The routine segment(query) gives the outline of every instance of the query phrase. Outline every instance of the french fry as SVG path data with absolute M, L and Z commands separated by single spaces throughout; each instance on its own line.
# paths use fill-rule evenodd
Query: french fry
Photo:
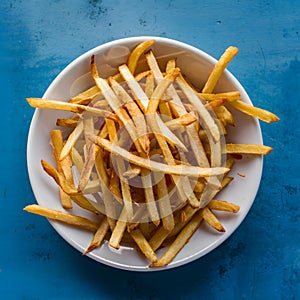
M 276 115 L 266 110 L 252 106 L 239 100 L 235 100 L 237 101 L 229 101 L 228 104 L 234 108 L 246 114 L 257 118 L 265 122 L 269 123 L 278 121 L 279 119 Z
M 158 203 L 162 220 L 163 226 L 167 231 L 171 231 L 174 227 L 174 219 L 172 210 L 171 205 L 170 198 L 168 193 L 168 189 L 166 181 L 164 174 L 156 173 L 154 173 L 154 176 L 157 181 L 157 186 L 156 192 L 157 190 Z
M 225 69 L 230 62 L 235 56 L 238 52 L 238 48 L 231 46 L 225 50 L 225 51 L 220 58 L 214 67 L 203 89 L 202 88 L 202 93 L 209 93 L 213 92 L 213 90 L 217 82 Z
M 100 185 L 100 189 L 102 193 L 102 197 L 105 209 L 105 212 L 110 229 L 113 231 L 116 223 L 116 217 L 117 219 L 116 210 L 114 199 L 115 199 L 112 193 L 110 192 L 109 187 L 109 182 L 108 175 L 106 171 L 106 168 L 104 164 L 104 154 L 102 149 L 96 145 L 94 144 L 97 149 L 95 153 L 94 162 L 97 174 L 99 179 Z M 104 129 L 105 129 L 110 133 L 110 129 L 106 129 L 110 126 L 111 122 L 112 122 L 114 126 L 114 121 L 107 119 L 106 120 L 106 128 L 105 125 L 98 135 L 103 136 Z M 116 200 L 119 201 L 119 199 Z
M 188 86 L 186 84 L 180 77 L 177 77 L 176 81 L 179 85 L 180 87 L 187 97 L 189 101 L 196 109 L 200 115 L 201 117 L 206 130 L 210 133 L 216 143 L 220 140 L 220 133 L 218 128 L 216 124 L 211 116 L 202 103 L 199 99 L 196 93 Z
M 44 160 L 42 160 L 41 163 L 43 168 L 48 175 L 52 177 L 59 186 L 65 193 L 70 195 L 74 194 L 78 194 L 78 190 L 66 180 L 64 176 L 57 171 L 53 166 Z
M 157 257 L 142 233 L 139 229 L 136 229 L 132 231 L 131 230 L 130 234 L 133 239 L 142 252 L 149 261 L 153 263 L 157 261 Z
M 70 104 L 71 103 L 80 104 L 84 103 L 86 105 L 90 103 L 93 99 L 101 93 L 98 87 L 96 86 L 94 86 L 85 91 L 72 98 L 69 99 Z
M 197 213 L 191 220 L 184 228 L 179 234 L 176 238 L 171 244 L 166 252 L 157 261 L 152 263 L 149 267 L 160 267 L 168 265 L 174 258 L 178 253 L 190 239 L 194 233 L 199 227 L 203 219 L 202 214 Z
M 80 120 L 75 128 L 69 136 L 66 142 L 65 143 L 60 155 L 60 160 L 62 160 L 69 155 L 76 142 L 82 134 L 83 132 L 83 122 L 84 121 Z
M 272 148 L 268 146 L 257 144 L 226 144 L 226 152 L 229 154 L 246 154 L 261 155 L 265 155 L 269 154 L 272 150 Z
M 241 96 L 239 91 L 232 91 L 234 92 L 216 93 L 217 94 L 209 93 L 199 93 L 199 96 L 208 101 L 213 101 L 217 99 L 224 99 L 229 102 L 233 101 L 240 100 Z
M 123 203 L 126 210 L 127 217 L 127 221 L 131 219 L 133 215 L 132 200 L 131 194 L 130 187 L 127 180 L 124 178 L 120 179 L 121 191 L 122 195 Z M 114 145 L 118 144 L 118 140 L 116 128 L 114 123 L 108 120 L 106 120 L 106 124 L 110 129 L 109 133 L 109 137 L 111 141 L 114 141 Z M 117 169 L 119 174 L 124 174 L 125 170 L 125 165 L 123 160 L 118 157 L 115 158 Z
M 84 195 L 80 194 L 74 194 L 70 195 L 71 199 L 79 206 L 84 209 L 92 212 L 96 214 L 100 214 L 100 213 L 90 202 Z
M 56 122 L 57 127 L 58 126 L 71 128 L 75 128 L 77 125 L 77 124 L 79 117 L 77 116 L 73 118 L 58 118 Z
M 85 255 L 97 248 L 98 248 L 103 241 L 108 231 L 109 227 L 109 226 L 108 222 L 106 218 L 103 218 L 97 230 L 94 235 L 93 239 L 87 248 L 84 252 L 83 255 Z
M 142 54 L 144 54 L 145 51 L 155 43 L 155 40 L 147 40 L 137 45 L 134 49 L 129 56 L 127 64 L 130 71 L 134 74 L 137 64 Z
M 222 224 L 219 221 L 216 217 L 211 211 L 208 207 L 205 207 L 201 212 L 201 214 L 204 220 L 212 227 L 218 231 L 223 232 L 225 232 L 226 231 Z
M 149 214 L 150 218 L 155 225 L 156 226 L 158 226 L 160 222 L 160 218 L 158 210 L 156 204 L 156 202 L 152 186 L 152 182 L 151 175 L 150 171 L 146 169 L 142 169 L 141 172 L 141 178 L 144 189 L 145 197 L 145 201 L 146 201 Z
M 196 117 L 189 113 L 187 113 L 175 119 L 170 120 L 166 122 L 165 123 L 165 124 L 169 129 L 174 130 L 178 129 L 180 127 L 189 125 L 194 122 L 197 121 Z
M 87 230 L 92 232 L 96 232 L 99 226 L 99 224 L 86 218 L 79 216 L 78 216 L 52 209 L 41 206 L 39 205 L 33 204 L 25 207 L 24 210 L 28 212 L 40 215 L 48 218 L 54 220 L 58 221 Z
M 226 202 L 228 201 L 215 200 L 211 200 L 209 204 L 208 203 L 208 208 L 212 210 L 217 210 L 229 212 L 236 213 L 240 210 L 240 206 L 236 205 L 232 203 Z
M 195 166 L 188 166 L 183 164 L 181 165 L 168 165 L 154 161 L 143 158 L 136 155 L 132 154 L 126 150 L 112 143 L 107 140 L 100 137 L 94 136 L 89 137 L 101 147 L 110 152 L 117 155 L 130 162 L 134 164 L 153 171 L 162 172 L 169 174 L 180 175 L 194 177 L 205 177 L 221 175 L 229 171 L 229 169 L 221 167 L 209 168 L 203 168 Z
M 50 133 L 51 141 L 53 149 L 53 152 L 57 167 L 58 168 L 58 172 L 63 173 L 63 167 L 61 162 L 59 159 L 60 154 L 63 147 L 63 139 L 62 134 L 60 130 L 52 130 Z M 72 204 L 70 196 L 62 190 L 61 186 L 59 189 L 60 198 L 61 202 L 63 208 L 68 209 L 72 208 Z M 71 180 L 72 176 L 70 157 L 66 157 L 64 161 L 65 165 L 67 160 L 68 168 L 65 168 L 66 173 L 64 173 L 65 177 L 69 176 L 67 177 L 69 178 L 65 180 Z M 69 171 L 70 168 L 70 173 Z
M 114 248 L 117 249 L 119 249 L 121 240 L 123 236 L 126 229 L 127 223 L 127 212 L 126 207 L 124 207 L 118 219 L 118 220 L 109 240 L 109 245 Z
M 115 119 L 111 112 L 88 106 L 72 103 L 65 102 L 54 100 L 48 100 L 40 98 L 27 98 L 27 102 L 33 107 L 38 108 L 51 109 L 67 111 L 75 113 L 81 114 L 85 111 L 94 115 L 106 118 L 111 118 Z

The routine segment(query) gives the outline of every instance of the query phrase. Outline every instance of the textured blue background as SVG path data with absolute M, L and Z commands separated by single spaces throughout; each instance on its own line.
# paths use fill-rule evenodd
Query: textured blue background
M 7 299 L 181 299 L 300 299 L 300 170 L 299 140 L 300 64 L 299 60 L 300 40 L 300 0 L 277 1 L 241 1 L 212 0 L 198 1 L 185 0 L 169 1 L 158 0 L 144 1 L 78 1 L 24 1 L 0 1 L 0 42 L 1 128 L 0 235 L 0 299 Z M 25 98 L 29 96 L 41 96 L 55 76 L 72 60 L 87 50 L 113 39 L 137 35 L 154 35 L 174 38 L 198 47 L 216 57 L 229 45 L 236 45 L 241 50 L 229 68 L 244 86 L 255 104 L 275 112 L 282 120 L 272 125 L 261 124 L 265 143 L 275 149 L 265 160 L 263 176 L 260 189 L 252 209 L 238 230 L 222 245 L 206 256 L 188 265 L 165 272 L 142 274 L 117 270 L 97 263 L 81 255 L 58 236 L 46 220 L 21 211 L 24 206 L 35 202 L 28 179 L 26 164 L 26 142 L 30 121 L 34 111 L 27 105 Z

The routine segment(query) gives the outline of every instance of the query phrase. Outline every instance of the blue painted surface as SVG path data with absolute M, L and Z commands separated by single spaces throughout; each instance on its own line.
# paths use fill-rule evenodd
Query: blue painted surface
M 300 162 L 299 104 L 300 96 L 300 4 L 299 0 L 277 1 L 231 1 L 219 0 L 190 1 L 119 1 L 115 0 L 105 1 L 24 1 L 0 1 L 0 35 L 1 133 L 0 248 L 0 299 L 7 299 L 241 299 L 300 299 Z M 188 265 L 165 272 L 142 274 L 118 270 L 99 264 L 80 254 L 59 237 L 45 219 L 33 216 L 22 211 L 23 206 L 35 202 L 28 179 L 26 164 L 26 139 L 33 111 L 25 101 L 25 97 L 42 95 L 49 84 L 63 67 L 79 55 L 93 47 L 113 39 L 136 35 L 157 35 L 177 39 L 200 48 L 217 58 L 228 45 L 236 45 L 241 50 L 229 68 L 244 86 L 255 104 L 275 112 L 282 119 L 278 124 L 261 124 L 265 143 L 275 149 L 265 160 L 262 182 L 254 205 L 243 223 L 227 241 L 208 255 Z

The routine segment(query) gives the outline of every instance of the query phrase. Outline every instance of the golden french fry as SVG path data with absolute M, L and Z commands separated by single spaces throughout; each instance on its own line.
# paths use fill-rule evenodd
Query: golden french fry
M 67 156 L 69 155 L 76 142 L 82 134 L 83 132 L 83 121 L 81 120 L 79 120 L 76 127 L 69 136 L 66 142 L 65 143 L 60 155 L 60 160 L 62 160 Z
M 100 214 L 100 213 L 89 201 L 84 195 L 80 194 L 72 194 L 74 195 L 70 195 L 71 199 L 79 206 L 84 209 L 92 212 L 96 214 Z
M 75 128 L 77 124 L 79 117 L 77 116 L 73 118 L 58 118 L 56 122 L 56 125 L 62 127 Z
M 226 126 L 227 124 L 230 125 L 234 125 L 234 120 L 232 115 L 225 106 L 218 106 L 214 108 L 214 110 L 218 117 L 221 122 Z M 210 104 L 212 103 L 211 101 Z
M 145 89 L 145 93 L 149 100 L 152 95 L 155 87 L 155 85 L 154 78 L 152 72 L 151 70 L 151 73 L 147 76 L 146 81 Z
M 63 208 L 66 209 L 71 209 L 73 207 L 70 195 L 69 195 L 62 190 L 62 188 L 59 188 L 59 195 L 61 202 Z
M 169 196 L 168 191 L 166 180 L 164 175 L 159 173 L 154 173 L 154 177 L 155 177 L 157 181 L 158 179 L 156 192 L 157 192 L 158 203 L 163 225 L 164 228 L 169 231 L 173 230 L 174 226 L 174 219 Z
M 125 171 L 125 173 L 123 175 L 124 177 L 128 179 L 128 180 L 133 178 L 141 174 L 141 168 L 137 166 L 131 166 L 129 170 Z
M 268 146 L 257 144 L 226 144 L 226 152 L 229 154 L 248 154 L 261 155 L 265 155 L 269 154 L 272 150 L 272 148 Z
M 155 262 L 151 264 L 151 267 L 160 267 L 168 265 L 174 258 L 178 253 L 190 239 L 193 235 L 194 233 L 199 227 L 202 221 L 202 215 L 198 213 L 191 220 L 182 230 L 176 238 L 171 244 L 168 249 L 162 256 L 160 259 Z
M 146 114 L 153 114 L 156 112 L 159 105 L 161 99 L 163 95 L 170 85 L 175 79 L 179 74 L 180 70 L 179 68 L 174 68 L 168 73 L 166 75 L 159 83 L 153 92 L 149 101 L 149 103 L 146 110 Z
M 127 63 L 129 70 L 134 74 L 138 61 L 143 53 L 150 47 L 155 43 L 155 40 L 147 40 L 137 45 L 134 49 L 129 56 Z
M 114 248 L 119 249 L 122 238 L 126 229 L 127 223 L 127 211 L 125 207 L 124 207 L 118 219 L 118 220 L 109 240 L 109 245 Z
M 221 175 L 229 171 L 229 169 L 221 167 L 207 168 L 203 168 L 195 166 L 188 166 L 183 164 L 181 165 L 168 165 L 140 157 L 131 153 L 124 149 L 112 143 L 107 140 L 100 137 L 94 136 L 90 136 L 91 140 L 96 143 L 101 147 L 110 152 L 117 155 L 130 162 L 137 165 L 147 169 L 168 174 L 180 175 L 194 177 L 205 177 Z
M 104 163 L 104 159 L 103 150 L 99 148 L 99 151 L 95 161 L 96 170 L 100 181 L 100 184 L 102 193 L 102 197 L 105 207 L 106 214 L 108 219 L 111 230 L 113 230 L 115 226 L 116 220 L 116 209 L 114 200 L 117 200 L 122 205 L 121 194 L 118 188 L 119 195 L 118 193 L 117 197 L 110 189 L 109 184 L 110 186 L 110 181 Z M 116 189 L 118 185 L 117 181 L 117 185 L 114 185 Z
M 150 218 L 155 225 L 158 226 L 160 222 L 160 218 L 158 210 L 156 204 L 156 202 L 153 190 L 152 183 L 151 175 L 150 171 L 146 169 L 142 169 L 141 172 L 141 178 L 144 189 L 145 197 L 145 201 L 146 201 L 149 214 Z
M 41 160 L 41 163 L 43 168 L 48 175 L 52 177 L 59 186 L 60 187 L 61 187 L 64 192 L 70 195 L 74 194 L 78 194 L 78 190 L 66 180 L 64 176 L 57 171 L 54 167 L 44 160 Z
M 261 120 L 268 123 L 275 122 L 279 120 L 279 118 L 274 114 L 266 110 L 252 106 L 239 100 L 235 100 L 237 101 L 228 101 L 229 105 L 238 110 L 246 114 L 251 116 L 256 117 Z
M 227 101 L 225 102 L 240 100 L 241 96 L 239 91 L 232 91 L 234 92 L 216 93 L 217 94 L 209 93 L 199 93 L 199 96 L 208 101 L 213 101 L 219 99 L 223 99 Z
M 228 201 L 216 200 L 211 200 L 209 204 L 208 203 L 208 208 L 212 210 L 218 210 L 222 211 L 231 212 L 235 213 L 239 211 L 240 208 L 241 207 L 232 203 L 226 202 Z
M 91 113 L 93 115 L 104 117 L 115 118 L 112 114 L 111 112 L 104 110 L 83 105 L 72 103 L 54 100 L 48 100 L 40 98 L 26 98 L 27 102 L 33 107 L 38 108 L 51 109 L 67 111 L 81 114 L 86 111 L 87 112 Z
M 83 217 L 74 215 L 56 210 L 44 207 L 39 205 L 33 204 L 25 207 L 24 210 L 28 212 L 40 215 L 48 218 L 54 220 L 62 222 L 70 225 L 79 227 L 79 228 L 94 232 L 98 229 L 99 225 L 97 222 L 95 222 Z
M 108 222 L 106 218 L 103 218 L 103 219 L 100 224 L 99 227 L 95 233 L 93 239 L 88 247 L 84 252 L 83 255 L 85 255 L 90 252 L 99 247 L 102 242 L 104 239 L 106 234 L 107 234 L 109 227 Z
M 131 219 L 133 215 L 132 200 L 130 187 L 127 180 L 124 178 L 120 179 L 121 191 L 122 195 L 121 198 L 123 199 L 123 203 L 126 210 L 127 216 L 127 220 Z M 108 120 L 106 120 L 107 127 L 110 128 L 109 132 L 109 136 L 110 140 L 114 142 L 114 145 L 118 144 L 118 140 L 116 128 L 114 123 Z M 125 165 L 123 160 L 118 157 L 116 159 L 116 163 L 117 169 L 119 174 L 124 174 L 125 170 Z
M 157 261 L 157 257 L 156 255 L 145 238 L 142 233 L 139 229 L 136 229 L 132 231 L 131 230 L 130 234 L 133 239 L 142 252 L 149 261 L 153 263 Z
M 216 124 L 211 116 L 196 94 L 191 87 L 187 86 L 185 82 L 180 78 L 182 77 L 177 77 L 176 81 L 179 85 L 182 90 L 191 104 L 195 107 L 203 121 L 203 125 L 208 132 L 210 132 L 211 136 L 213 137 L 214 141 L 218 142 L 220 139 L 220 133 L 218 128 Z
M 88 151 L 87 158 L 85 161 L 79 180 L 78 187 L 78 191 L 80 192 L 84 191 L 90 179 L 90 176 L 93 168 L 95 164 L 95 160 L 99 150 L 99 147 L 95 144 L 92 143 L 89 148 Z
M 70 99 L 69 100 L 70 103 L 75 103 L 80 104 L 84 103 L 86 105 L 90 103 L 93 99 L 101 93 L 98 87 L 96 86 L 94 86 Z
M 77 168 L 78 172 L 81 173 L 83 169 L 84 163 L 82 158 L 80 154 L 76 148 L 77 147 L 73 147 L 72 149 L 71 147 L 71 157 L 73 165 Z
M 64 175 L 67 181 L 71 180 L 72 176 L 71 166 L 70 161 L 70 157 L 68 157 L 64 160 L 64 164 L 66 167 L 66 163 L 68 163 L 68 167 L 70 167 L 70 171 L 69 173 L 69 168 L 64 168 L 67 173 L 63 173 L 63 165 L 62 167 L 63 162 L 59 160 L 59 158 L 61 151 L 63 147 L 63 139 L 62 134 L 60 130 L 52 130 L 50 133 L 51 141 L 53 149 L 53 152 L 57 167 L 58 171 Z M 59 189 L 59 193 L 61 202 L 63 208 L 67 209 L 71 209 L 72 208 L 72 204 L 70 196 L 62 190 L 61 186 Z
M 214 67 L 203 89 L 202 88 L 202 93 L 211 93 L 213 90 L 217 82 L 225 69 L 230 62 L 235 56 L 238 52 L 238 48 L 231 46 L 225 50 L 225 51 L 220 58 Z
M 204 220 L 212 227 L 218 231 L 223 232 L 227 231 L 225 229 L 216 217 L 211 211 L 208 207 L 206 207 L 202 209 L 201 214 Z

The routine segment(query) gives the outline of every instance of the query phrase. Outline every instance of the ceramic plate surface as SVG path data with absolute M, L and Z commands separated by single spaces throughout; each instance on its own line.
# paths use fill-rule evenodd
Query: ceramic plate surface
M 172 268 L 188 263 L 208 253 L 214 249 L 229 237 L 241 223 L 247 214 L 255 198 L 260 182 L 263 162 L 261 157 L 245 157 L 237 161 L 230 173 L 234 179 L 232 183 L 218 195 L 218 199 L 226 200 L 240 205 L 241 209 L 238 214 L 216 213 L 227 231 L 221 234 L 214 231 L 204 224 L 196 232 L 190 241 L 167 267 L 161 268 L 148 268 L 149 264 L 140 253 L 136 252 L 133 248 L 123 246 L 118 250 L 112 249 L 106 242 L 99 248 L 88 254 L 94 260 L 113 267 L 135 271 L 153 271 Z M 216 60 L 202 51 L 186 44 L 165 38 L 153 37 L 132 37 L 111 42 L 92 49 L 70 63 L 57 77 L 49 87 L 44 95 L 46 99 L 66 100 L 93 85 L 89 68 L 89 60 L 91 55 L 95 53 L 100 76 L 104 77 L 115 74 L 118 67 L 121 63 L 125 63 L 129 53 L 137 44 L 145 40 L 155 38 L 156 42 L 152 48 L 160 64 L 164 64 L 169 58 L 176 58 L 178 65 L 186 76 L 197 86 L 203 86 Z M 49 138 L 49 131 L 55 128 L 56 118 L 68 115 L 67 113 L 58 111 L 36 109 L 29 131 L 27 153 L 28 171 L 32 188 L 38 203 L 43 206 L 55 209 L 62 210 L 60 205 L 57 186 L 54 182 L 42 169 L 40 162 L 43 159 L 53 164 L 52 151 Z M 263 144 L 259 121 L 233 110 L 236 126 L 229 129 L 227 142 Z M 53 221 L 49 221 L 55 230 L 69 243 L 82 253 L 89 244 L 92 238 L 92 233 Z M 226 91 L 239 90 L 243 101 L 251 104 L 249 97 L 241 85 L 231 73 L 226 70 L 220 79 L 215 91 Z M 75 205 L 71 213 L 91 217 L 93 216 Z M 247 175 L 241 178 L 238 173 Z

